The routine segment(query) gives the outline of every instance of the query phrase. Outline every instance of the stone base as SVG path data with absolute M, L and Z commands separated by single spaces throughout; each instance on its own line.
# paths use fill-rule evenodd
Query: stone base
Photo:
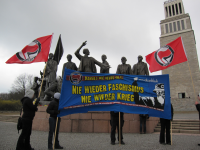
M 111 132 L 110 119 L 110 112 L 96 112 L 92 112 L 75 114 L 73 114 L 61 117 L 60 132 L 85 133 L 109 133 Z M 46 113 L 47 106 L 39 106 L 34 119 L 32 129 L 35 130 L 44 131 L 48 131 L 49 129 L 49 125 L 48 121 L 49 119 L 49 115 L 50 114 Z M 124 121 L 123 133 L 140 133 L 140 118 L 138 114 L 129 114 L 125 113 L 124 116 Z M 157 125 L 159 121 L 159 118 L 155 117 L 150 117 L 146 122 L 146 133 L 153 133 L 154 129 Z
M 39 101 L 39 105 L 44 106 L 48 106 L 51 101 Z

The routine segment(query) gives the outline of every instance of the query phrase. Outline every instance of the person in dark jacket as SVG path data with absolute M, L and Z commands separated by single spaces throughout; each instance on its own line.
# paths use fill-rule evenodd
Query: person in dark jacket
M 168 119 L 160 118 L 161 127 L 160 134 L 160 138 L 159 140 L 160 144 L 166 145 L 164 144 L 171 145 L 170 129 L 171 124 L 170 126 L 170 121 L 174 120 L 173 119 L 173 107 L 171 103 L 171 120 Z M 166 131 L 166 144 L 165 141 L 165 129 Z
M 31 147 L 30 142 L 30 137 L 32 130 L 32 121 L 35 115 L 35 113 L 38 109 L 37 108 L 38 103 L 40 99 L 38 98 L 35 103 L 36 104 L 33 104 L 34 98 L 34 91 L 32 89 L 28 89 L 25 91 L 25 95 L 21 100 L 23 107 L 22 124 L 22 131 L 19 137 L 17 144 L 16 150 L 35 150 Z
M 110 120 L 111 128 L 111 144 L 114 145 L 115 145 L 115 141 L 116 139 L 115 137 L 116 129 L 117 127 L 118 135 L 118 142 L 119 140 L 119 112 L 112 111 L 110 112 L 111 116 L 111 122 Z M 124 123 L 124 118 L 123 120 L 124 113 L 122 112 L 120 112 L 120 131 L 121 135 L 120 133 L 121 140 L 121 144 L 125 144 L 123 140 L 122 128 Z
M 149 117 L 149 115 L 147 114 L 141 114 L 139 115 L 140 117 L 140 134 L 142 134 L 142 129 L 144 129 L 143 132 L 145 135 L 146 133 L 146 121 Z M 144 128 L 142 128 L 142 127 L 143 127 Z
M 200 120 L 200 105 L 197 100 L 195 103 L 197 111 L 199 112 L 199 122 Z M 198 94 L 198 97 L 197 97 L 200 102 L 200 98 Z M 200 144 L 197 145 L 200 146 Z M 199 126 L 200 126 L 200 125 L 199 124 Z
M 57 116 L 59 113 L 58 109 L 60 96 L 60 93 L 55 93 L 54 95 L 54 99 L 50 102 L 47 108 L 46 112 L 50 114 L 49 121 L 49 128 L 48 143 L 48 149 L 51 150 L 53 149 L 52 143 L 53 135 L 55 131 L 56 123 Z M 64 147 L 60 146 L 58 138 L 59 132 L 59 130 L 61 118 L 59 116 L 57 126 L 56 136 L 55 143 L 55 149 L 64 149 L 62 148 Z

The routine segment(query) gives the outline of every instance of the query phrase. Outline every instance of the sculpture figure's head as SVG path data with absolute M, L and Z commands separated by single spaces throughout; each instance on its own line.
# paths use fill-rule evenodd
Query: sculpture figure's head
M 90 53 L 88 49 L 83 49 L 83 54 L 88 55 L 90 55 Z

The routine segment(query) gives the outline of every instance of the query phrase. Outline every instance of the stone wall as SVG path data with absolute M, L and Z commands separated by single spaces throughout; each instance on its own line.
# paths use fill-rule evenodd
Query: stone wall
M 111 132 L 110 119 L 110 112 L 87 112 L 89 113 L 85 113 L 73 114 L 62 117 L 60 127 L 60 132 L 85 133 L 109 133 Z M 48 120 L 50 115 L 46 113 L 46 110 L 47 106 L 39 106 L 34 119 L 33 122 L 33 130 L 48 131 L 49 129 L 49 125 Z M 140 131 L 140 119 L 138 114 L 124 114 L 124 121 L 123 133 L 139 133 Z M 160 119 L 155 117 L 151 117 L 147 120 L 146 125 L 146 132 L 149 133 L 153 133 L 154 129 L 157 125 Z

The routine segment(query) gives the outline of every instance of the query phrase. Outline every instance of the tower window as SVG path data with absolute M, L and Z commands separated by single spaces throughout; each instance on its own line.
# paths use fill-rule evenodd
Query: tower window
M 180 14 L 182 14 L 182 10 L 181 3 L 179 3 Z
M 165 24 L 166 33 L 168 33 L 168 24 Z
M 184 20 L 181 20 L 182 30 L 186 29 L 185 28 L 184 24 Z
M 169 16 L 172 16 L 171 11 L 171 7 L 169 5 Z
M 178 12 L 178 6 L 179 5 L 175 4 L 176 12 L 176 14 L 180 14 Z
M 165 7 L 166 13 L 166 17 L 168 17 L 168 11 L 167 7 Z
M 174 33 L 175 31 L 176 33 L 176 22 L 173 22 Z
M 185 98 L 185 93 L 178 93 L 178 98 Z
M 182 30 L 180 28 L 180 21 L 177 21 L 178 31 Z
M 169 23 L 169 27 L 171 33 L 172 31 L 172 23 Z
M 172 5 L 172 9 L 173 17 L 175 14 L 175 10 L 174 5 Z

